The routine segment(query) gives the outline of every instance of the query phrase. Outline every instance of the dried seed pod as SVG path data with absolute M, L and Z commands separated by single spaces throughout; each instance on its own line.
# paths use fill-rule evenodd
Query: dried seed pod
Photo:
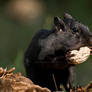
M 86 61 L 90 55 L 90 50 L 91 52 L 90 48 L 86 47 L 82 47 L 78 50 L 73 50 L 69 52 L 68 52 L 66 57 L 67 57 L 69 65 L 70 64 L 76 64 L 74 65 L 82 63 Z

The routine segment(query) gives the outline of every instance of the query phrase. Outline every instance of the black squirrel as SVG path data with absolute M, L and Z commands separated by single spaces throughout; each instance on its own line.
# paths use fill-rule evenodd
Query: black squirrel
M 73 83 L 75 74 L 74 69 L 75 65 L 67 63 L 66 54 L 68 52 L 71 50 L 78 49 L 81 47 L 86 46 L 92 46 L 92 35 L 90 31 L 89 32 L 89 28 L 76 20 L 70 15 L 66 13 L 65 12 L 63 20 L 58 17 L 54 17 L 54 25 L 53 29 L 49 30 L 41 30 L 37 33 L 36 33 L 31 42 L 31 43 L 25 53 L 24 58 L 24 63 L 26 70 L 27 77 L 31 79 L 34 83 L 39 85 L 43 87 L 46 87 L 53 91 L 55 91 L 55 85 L 52 77 L 53 73 L 56 80 L 58 90 L 60 90 L 60 84 L 63 84 L 66 90 L 68 91 L 73 87 Z

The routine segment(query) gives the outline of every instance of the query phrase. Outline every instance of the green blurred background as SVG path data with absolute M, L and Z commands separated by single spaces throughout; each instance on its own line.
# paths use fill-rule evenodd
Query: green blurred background
M 43 28 L 47 29 L 51 29 L 53 25 L 53 17 L 56 16 L 60 16 L 62 19 L 64 12 L 70 13 L 74 18 L 75 18 L 85 24 L 92 30 L 92 0 L 0 0 L 0 66 L 4 68 L 6 68 L 7 66 L 8 69 L 12 67 L 16 67 L 16 72 L 22 72 L 23 75 L 25 75 L 25 72 L 23 64 L 23 59 L 24 53 L 28 46 L 30 42 L 33 35 L 39 30 Z M 90 55 L 90 58 L 85 63 L 81 64 L 76 67 L 76 84 L 85 85 L 90 81 L 92 80 L 92 58 Z

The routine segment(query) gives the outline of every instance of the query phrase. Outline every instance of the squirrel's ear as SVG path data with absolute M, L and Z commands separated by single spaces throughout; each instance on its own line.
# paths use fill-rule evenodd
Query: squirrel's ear
M 54 17 L 54 24 L 56 25 L 60 24 L 61 19 L 58 17 Z
M 64 30 L 65 25 L 63 21 L 64 20 L 62 20 L 58 17 L 54 17 L 54 24 L 58 31 L 61 29 Z
M 72 19 L 72 16 L 70 14 L 66 13 L 64 13 L 64 18 Z

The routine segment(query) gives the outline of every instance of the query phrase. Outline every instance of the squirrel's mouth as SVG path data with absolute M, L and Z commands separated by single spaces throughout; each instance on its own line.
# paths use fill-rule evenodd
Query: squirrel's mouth
M 90 55 L 92 55 L 92 46 L 87 47 L 90 49 Z

